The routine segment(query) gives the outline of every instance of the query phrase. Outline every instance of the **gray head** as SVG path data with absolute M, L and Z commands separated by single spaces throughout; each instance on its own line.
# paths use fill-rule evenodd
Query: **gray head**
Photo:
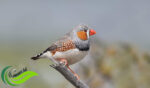
M 92 29 L 91 29 L 86 25 L 82 25 L 84 24 L 80 25 L 79 25 L 73 29 L 71 33 L 73 34 L 71 34 L 72 36 L 73 42 L 74 42 L 77 48 L 83 51 L 83 50 L 87 50 L 85 51 L 89 50 L 90 46 L 89 41 L 90 36 L 94 35 L 95 34 L 97 33 Z
M 81 39 L 79 40 L 85 41 L 89 39 L 89 37 L 97 33 L 92 29 L 90 29 L 87 25 L 81 24 L 79 25 L 73 29 L 73 37 L 76 38 Z

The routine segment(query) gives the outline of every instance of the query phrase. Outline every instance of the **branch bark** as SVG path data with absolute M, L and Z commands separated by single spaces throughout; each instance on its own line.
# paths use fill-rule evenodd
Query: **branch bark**
M 65 65 L 61 63 L 56 63 L 58 64 L 49 65 L 52 67 L 62 74 L 69 82 L 77 88 L 89 88 L 87 85 L 80 80 L 76 80 L 78 79 L 73 75 L 74 74 L 70 72 Z

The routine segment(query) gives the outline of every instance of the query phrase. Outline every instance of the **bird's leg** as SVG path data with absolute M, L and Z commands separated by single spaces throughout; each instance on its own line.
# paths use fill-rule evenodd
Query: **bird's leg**
M 67 60 L 63 58 L 58 58 L 60 59 L 55 59 L 61 63 L 64 63 L 65 67 L 66 65 L 67 67 L 74 75 L 79 81 L 80 77 L 69 67 L 68 62 Z
M 67 63 L 67 68 L 73 73 L 75 77 L 79 80 L 81 78 L 77 75 L 79 74 L 77 74 L 70 68 L 68 64 Z

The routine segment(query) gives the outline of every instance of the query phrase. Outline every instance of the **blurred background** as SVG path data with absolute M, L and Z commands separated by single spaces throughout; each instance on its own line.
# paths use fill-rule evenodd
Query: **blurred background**
M 83 0 L 21 0 L 0 0 L 0 72 L 5 67 L 10 65 L 20 67 L 27 67 L 31 70 L 36 72 L 40 75 L 38 77 L 34 77 L 29 80 L 25 83 L 15 88 L 74 88 L 63 76 L 52 68 L 48 66 L 52 63 L 47 59 L 43 59 L 36 61 L 30 60 L 30 57 L 39 53 L 46 49 L 50 44 L 58 39 L 74 27 L 82 23 L 89 25 L 92 28 L 97 31 L 96 36 L 92 38 L 91 45 L 92 45 L 90 53 L 79 63 L 73 65 L 72 68 L 79 74 L 80 78 L 92 88 L 150 88 L 150 45 L 150 1 L 148 0 Z M 1 88 L 12 88 L 6 85 L 0 79 L 0 84 Z

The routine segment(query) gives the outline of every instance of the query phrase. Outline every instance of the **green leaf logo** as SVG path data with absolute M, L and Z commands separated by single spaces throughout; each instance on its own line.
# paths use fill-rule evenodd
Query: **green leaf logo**
M 21 84 L 25 82 L 32 77 L 37 76 L 38 76 L 38 74 L 32 71 L 27 71 L 27 68 L 25 68 L 17 73 L 16 74 L 12 74 L 11 71 L 13 70 L 9 68 L 12 68 L 12 66 L 8 66 L 6 67 L 2 70 L 1 75 L 2 81 L 6 84 L 13 86 L 19 86 L 17 85 Z

